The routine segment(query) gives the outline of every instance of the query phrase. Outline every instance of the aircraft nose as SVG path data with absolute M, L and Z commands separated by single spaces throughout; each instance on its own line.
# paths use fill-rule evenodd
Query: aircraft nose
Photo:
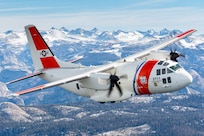
M 185 74 L 185 78 L 186 86 L 188 86 L 191 82 L 192 84 L 193 78 L 187 71 Z

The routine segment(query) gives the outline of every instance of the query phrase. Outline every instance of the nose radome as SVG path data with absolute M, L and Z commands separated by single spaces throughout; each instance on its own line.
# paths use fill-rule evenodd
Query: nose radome
M 185 75 L 186 75 L 186 83 L 188 86 L 191 82 L 192 84 L 193 78 L 187 71 Z

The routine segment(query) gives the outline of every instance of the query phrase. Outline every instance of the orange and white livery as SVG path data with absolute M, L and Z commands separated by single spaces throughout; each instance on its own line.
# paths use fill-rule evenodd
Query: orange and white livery
M 162 51 L 161 49 L 191 34 L 197 30 L 193 29 L 176 36 L 160 44 L 156 45 L 136 54 L 127 57 L 116 61 L 112 63 L 99 66 L 90 66 L 90 67 L 79 64 L 71 63 L 75 61 L 67 62 L 63 62 L 56 58 L 34 25 L 25 26 L 25 30 L 28 41 L 30 47 L 30 51 L 35 69 L 34 73 L 18 79 L 6 83 L 9 84 L 35 76 L 38 76 L 43 79 L 49 83 L 17 92 L 12 95 L 15 96 L 21 95 L 48 88 L 55 86 L 59 86 L 73 93 L 83 96 L 87 97 L 95 101 L 103 103 L 108 102 L 122 101 L 137 95 L 165 93 L 176 91 L 186 87 L 192 82 L 192 76 L 178 63 L 176 59 L 179 55 L 177 53 L 173 52 Z

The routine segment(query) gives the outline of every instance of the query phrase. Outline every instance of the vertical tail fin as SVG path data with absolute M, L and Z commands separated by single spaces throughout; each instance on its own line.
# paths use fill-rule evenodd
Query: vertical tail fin
M 37 29 L 34 25 L 27 25 L 26 27 L 25 25 L 25 30 L 28 41 L 30 48 L 31 55 L 35 69 L 35 70 L 44 69 L 52 68 L 69 67 L 76 67 L 76 64 L 69 63 L 63 62 L 59 60 L 55 57 L 53 53 L 44 40 Z
M 54 54 L 52 52 L 42 37 L 38 31 L 35 26 L 31 25 L 27 25 L 29 26 L 25 26 L 26 35 L 27 37 L 30 48 L 31 56 L 32 57 L 35 69 L 39 69 L 54 68 L 59 68 L 60 66 L 55 58 Z

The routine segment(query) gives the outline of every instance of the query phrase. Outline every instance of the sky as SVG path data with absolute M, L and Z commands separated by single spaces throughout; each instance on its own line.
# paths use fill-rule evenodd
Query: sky
M 37 26 L 41 30 L 47 30 L 53 27 L 59 28 L 61 27 L 65 27 L 70 30 L 72 29 L 81 28 L 88 30 L 95 28 L 95 27 L 103 31 L 116 30 L 133 31 L 137 30 L 144 31 L 151 29 L 159 31 L 165 28 L 172 30 L 173 29 L 177 29 L 183 31 L 185 31 L 192 28 L 197 29 L 199 34 L 204 34 L 204 1 L 202 0 L 157 0 L 56 0 L 1 0 L 0 5 L 0 32 L 4 32 L 8 30 L 20 31 L 24 31 L 24 26 L 29 24 L 33 24 Z

